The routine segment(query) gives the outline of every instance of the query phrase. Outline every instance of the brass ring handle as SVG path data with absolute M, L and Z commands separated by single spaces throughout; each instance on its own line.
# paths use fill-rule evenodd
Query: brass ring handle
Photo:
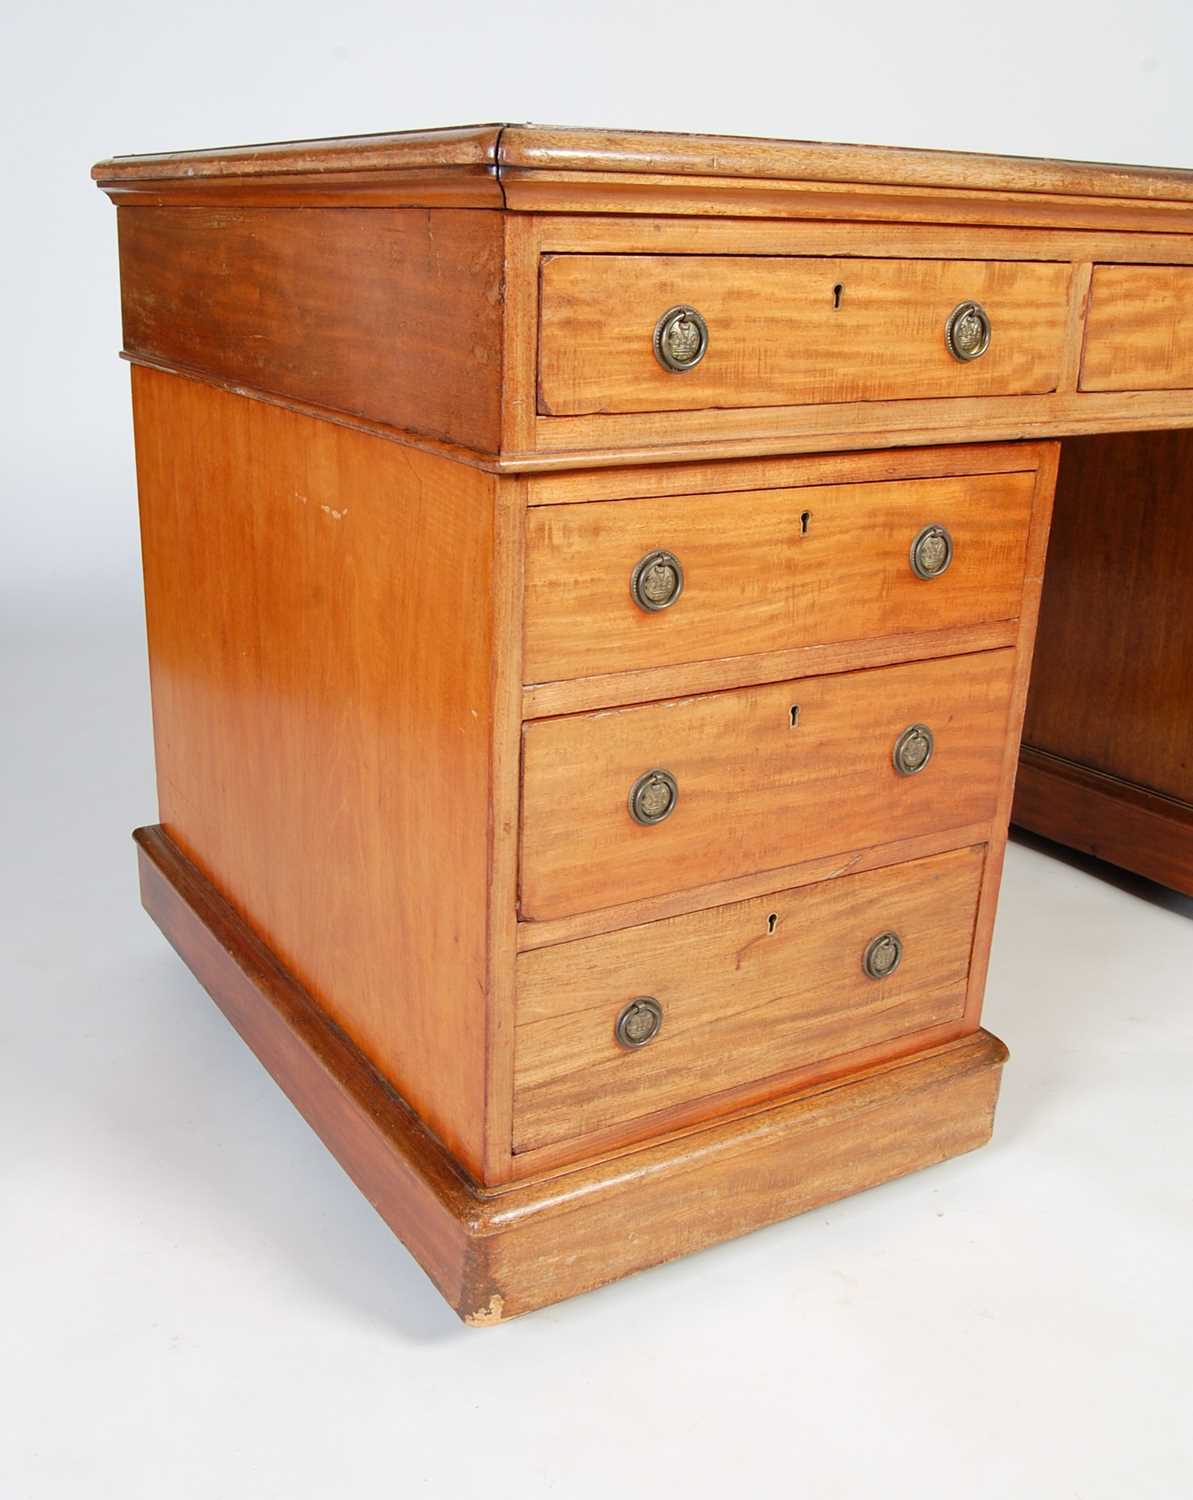
M 900 733 L 893 747 L 892 758 L 895 769 L 901 776 L 911 776 L 922 772 L 931 760 L 934 750 L 934 733 L 926 724 L 917 723 L 909 726 Z
M 868 977 L 875 980 L 885 979 L 899 967 L 903 956 L 903 943 L 897 932 L 887 931 L 874 936 L 868 944 L 862 956 L 862 967 Z
M 953 559 L 953 540 L 948 528 L 938 524 L 931 524 L 921 529 L 912 542 L 909 555 L 910 566 L 917 577 L 926 580 L 938 578 L 948 569 Z
M 991 339 L 991 322 L 988 314 L 982 305 L 974 301 L 966 301 L 957 305 L 949 316 L 945 326 L 945 340 L 947 348 L 952 357 L 960 362 L 970 362 L 987 353 Z
M 639 996 L 627 1004 L 619 1014 L 615 1027 L 616 1040 L 623 1048 L 634 1049 L 644 1046 L 657 1036 L 661 1028 L 663 1016 L 662 1008 L 657 1000 L 650 996 Z
M 700 363 L 708 350 L 709 336 L 707 323 L 699 312 L 687 305 L 677 305 L 664 313 L 657 321 L 653 335 L 652 344 L 655 356 L 664 369 L 672 373 L 684 373 Z
M 671 552 L 660 549 L 648 553 L 639 560 L 631 573 L 630 592 L 634 603 L 645 612 L 660 612 L 675 604 L 682 594 L 684 585 L 684 571 L 679 559 Z
M 628 803 L 630 814 L 637 823 L 648 826 L 660 823 L 671 815 L 678 801 L 678 787 L 676 779 L 670 772 L 659 768 L 644 773 L 635 780 L 629 792 Z

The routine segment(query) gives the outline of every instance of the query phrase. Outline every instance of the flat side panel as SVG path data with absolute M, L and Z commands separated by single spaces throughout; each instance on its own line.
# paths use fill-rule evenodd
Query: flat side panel
M 966 1023 L 976 1027 L 981 1012 L 1001 880 L 1027 692 L 1049 533 L 1059 453 L 1059 445 L 1049 444 L 1041 451 L 1025 565 L 1023 593 L 1002 752 L 996 807 L 989 830 L 986 861 L 971 960 Z
M 521 905 L 523 919 L 557 917 L 873 845 L 887 837 L 905 837 L 985 821 L 993 815 L 1002 774 L 1015 652 L 1003 650 L 787 682 L 532 723 L 524 728 Z M 639 775 L 661 769 L 675 777 L 679 796 L 667 820 L 648 826 L 635 822 L 628 809 L 629 792 Z M 893 746 L 903 730 L 920 722 L 932 728 L 937 742 L 932 760 L 920 774 L 899 776 L 892 763 Z
M 534 508 L 528 520 L 525 673 L 532 683 L 1006 620 L 1017 616 L 1035 475 L 1017 474 L 755 491 Z M 635 604 L 629 585 L 634 565 L 660 547 L 673 553 L 683 571 L 683 593 L 666 608 L 652 613 Z M 945 526 L 951 535 L 951 561 L 939 576 L 924 580 L 911 567 L 910 553 L 917 536 L 928 526 Z
M 500 438 L 502 244 L 500 216 L 481 210 L 131 206 L 118 209 L 125 347 L 130 354 L 204 373 L 238 385 L 336 410 L 487 452 L 497 451 Z
M 584 1134 L 723 1090 L 960 1019 L 964 1009 L 967 971 L 985 850 L 976 848 L 776 894 L 520 955 L 514 1115 L 516 1151 Z M 660 1033 L 642 1049 L 629 1050 L 616 1041 L 615 1024 L 623 1006 L 638 996 L 650 996 L 663 1010 Z M 862 967 L 867 945 L 882 932 L 895 932 L 902 946 L 901 961 L 886 978 L 871 978 Z
M 1193 609 L 1188 595 L 1193 572 L 1193 431 L 1105 436 L 1066 441 L 1062 447 L 1052 534 L 1024 732 L 1027 745 L 1193 805 Z
M 335 1027 L 242 920 L 157 827 L 136 831 L 141 898 L 146 911 L 256 1056 L 355 1183 L 423 1267 L 447 1301 L 461 1311 L 467 1306 L 470 1247 L 465 1225 L 476 1201 L 437 1145 L 340 1030 Z
M 175 376 L 139 369 L 133 373 L 151 672 L 161 819 L 167 833 L 470 1170 L 481 1158 L 485 1069 L 492 683 L 493 479 L 480 471 Z M 463 575 L 471 588 L 443 587 Z
M 963 397 L 1042 393 L 1056 390 L 1065 338 L 1070 266 L 1021 262 L 823 258 L 561 255 L 543 258 L 538 411 L 549 416 L 826 404 L 932 397 Z M 667 372 L 653 355 L 652 335 L 660 315 L 679 303 L 693 306 L 707 321 L 709 346 L 701 363 L 681 373 Z M 986 307 L 993 327 L 989 351 L 963 364 L 949 354 L 943 333 L 951 312 L 967 299 Z
M 1183 389 L 1193 388 L 1193 268 L 1185 266 L 1094 266 L 1079 389 L 1086 392 Z

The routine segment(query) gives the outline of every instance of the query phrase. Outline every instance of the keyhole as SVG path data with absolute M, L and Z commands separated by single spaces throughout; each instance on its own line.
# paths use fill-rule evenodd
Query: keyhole
M 801 707 L 797 704 L 790 707 L 790 728 L 798 727 L 799 716 Z
M 811 515 L 810 511 L 805 511 L 801 514 L 800 521 L 800 525 L 801 535 L 805 535 L 808 533 Z
M 833 287 L 833 303 L 834 309 L 840 309 L 842 302 L 844 288 L 843 284 L 839 283 Z
M 768 934 L 772 934 L 776 931 L 778 923 L 778 914 L 771 912 L 767 918 L 767 928 Z

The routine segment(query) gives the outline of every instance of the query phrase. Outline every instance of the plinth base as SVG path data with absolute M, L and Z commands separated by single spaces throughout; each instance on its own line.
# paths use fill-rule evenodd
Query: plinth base
M 465 1322 L 479 1326 L 501 1321 L 968 1151 L 988 1141 L 1006 1048 L 985 1032 L 667 1141 L 540 1180 L 488 1191 L 471 1182 L 401 1099 L 159 827 L 137 831 L 143 904 L 166 937 L 316 1132 Z

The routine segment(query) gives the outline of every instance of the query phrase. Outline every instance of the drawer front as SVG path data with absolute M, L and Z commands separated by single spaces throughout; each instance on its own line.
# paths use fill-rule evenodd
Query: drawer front
M 1080 386 L 1086 392 L 1193 388 L 1193 267 L 1101 265 L 1093 269 Z
M 526 549 L 524 669 L 529 683 L 1015 618 L 1019 613 L 1034 474 L 1003 474 L 534 507 L 529 513 Z M 929 539 L 912 551 L 927 527 L 947 529 L 952 554 L 943 571 Z M 643 574 L 659 551 L 668 552 L 654 597 Z
M 544 258 L 542 269 L 539 369 L 539 412 L 554 416 L 777 406 L 914 398 L 1045 393 L 1056 389 L 1064 339 L 1070 270 L 1066 264 L 1023 262 L 717 256 L 563 255 Z M 698 364 L 678 372 L 664 368 L 651 346 L 659 319 L 679 304 L 695 308 L 708 326 L 707 350 Z M 960 303 L 979 302 L 990 319 L 989 348 L 978 357 L 959 362 L 946 347 L 945 325 Z
M 514 1102 L 514 1149 L 526 1150 L 618 1124 L 667 1108 L 958 1020 L 962 1015 L 984 850 L 977 847 L 532 952 L 519 957 Z M 617 1042 L 617 1022 L 626 1007 L 644 996 L 654 1000 L 662 1017 L 657 1034 L 645 1045 L 630 1048 Z M 888 973 L 872 959 L 873 978 L 863 965 L 868 947 L 888 932 L 897 936 L 899 961 Z
M 986 821 L 993 815 L 1003 760 L 1014 656 L 1010 649 L 792 681 L 604 712 L 536 721 L 524 727 L 520 915 L 533 920 L 578 913 L 899 839 Z M 915 774 L 899 774 L 892 758 L 897 739 L 917 723 L 928 726 L 936 742 L 930 759 Z M 639 816 L 653 816 L 667 807 L 667 788 L 655 772 L 675 778 L 675 807 L 663 820 L 644 824 L 631 815 L 630 799 L 637 786 Z

